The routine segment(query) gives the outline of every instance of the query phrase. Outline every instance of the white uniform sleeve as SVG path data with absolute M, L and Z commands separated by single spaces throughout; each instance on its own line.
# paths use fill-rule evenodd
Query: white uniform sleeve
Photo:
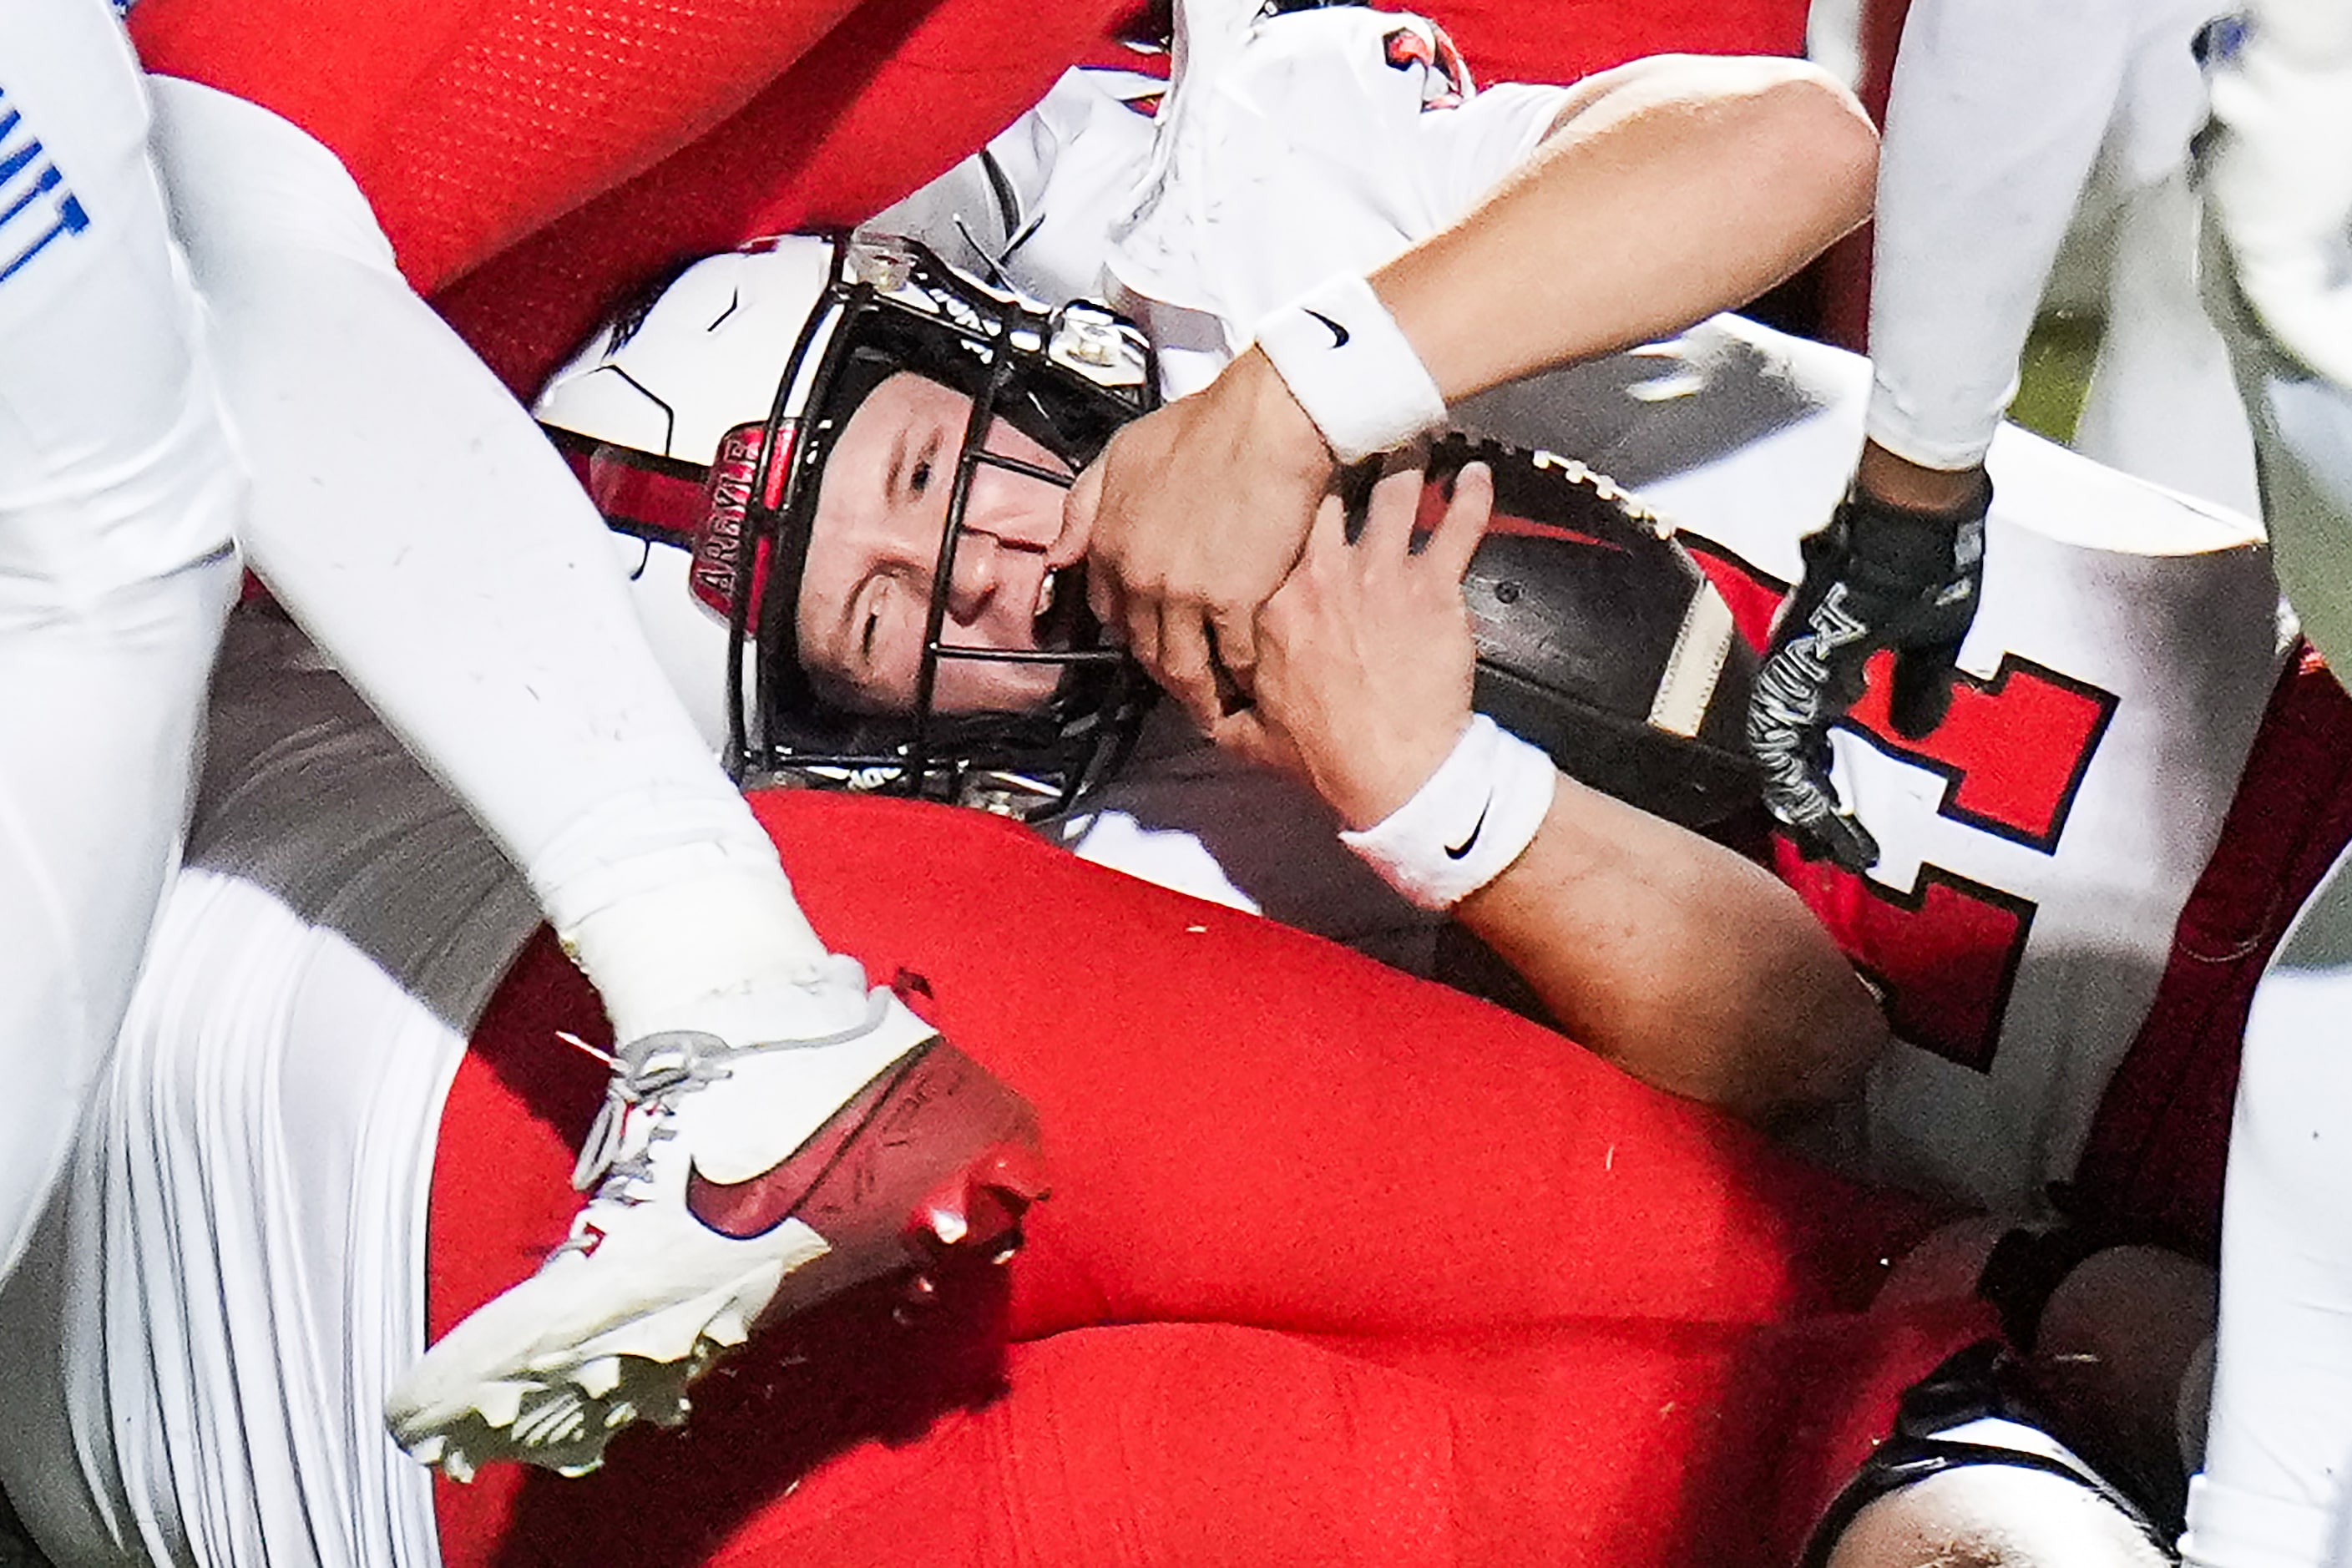
M 1927 467 L 1958 469 L 1979 461 L 2015 391 L 2019 360 L 2052 265 L 2115 113 L 2136 31 L 2134 6 L 2116 0 L 1916 0 L 1906 19 L 1895 70 L 1880 167 L 1869 338 L 1875 370 L 1866 434 L 1894 453 Z
M 1138 73 L 1076 68 L 1065 73 L 1044 99 L 975 154 L 866 223 L 866 229 L 919 238 L 947 259 L 984 277 L 997 270 L 1024 291 L 1051 303 L 1103 296 L 1108 224 L 1130 198 L 1130 186 L 1149 156 L 1154 129 L 1149 113 L 1131 105 L 1156 100 L 1166 84 Z
M 1199 388 L 1246 345 L 1256 322 L 1337 272 L 1368 273 L 1463 216 L 1538 147 L 1564 101 L 1564 89 L 1517 85 L 1475 93 L 1441 30 L 1419 17 L 1347 5 L 1256 20 L 1255 7 L 1197 0 L 1185 7 L 1189 37 L 1130 207 L 1111 226 L 1109 270 L 1120 289 L 1115 301 L 1137 311 L 1161 351 L 1163 389 L 1172 397 Z

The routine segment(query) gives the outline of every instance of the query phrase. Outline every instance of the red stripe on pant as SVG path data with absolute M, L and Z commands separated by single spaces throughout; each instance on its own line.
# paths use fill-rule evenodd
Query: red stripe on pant
M 949 1281 L 947 1306 L 902 1329 L 883 1289 L 768 1333 L 697 1387 L 697 1417 L 680 1433 L 631 1432 L 584 1483 L 501 1468 L 438 1493 L 445 1554 L 454 1568 L 498 1563 L 1515 1563 L 1770 1562 L 1885 1426 L 1899 1387 L 1986 1327 L 1974 1307 L 1889 1320 L 1846 1317 L 1932 1215 L 1787 1160 L 1741 1127 L 1636 1084 L 1543 1028 L 1301 934 L 1089 867 L 1003 821 L 940 808 L 803 794 L 758 799 L 818 931 L 882 979 L 904 974 L 919 1006 L 1038 1106 L 1056 1183 L 1010 1274 Z M 493 1002 L 445 1112 L 433 1194 L 429 1310 L 435 1333 L 530 1269 L 569 1223 L 571 1151 L 602 1092 L 598 1069 L 551 1037 L 602 1028 L 592 996 L 542 934 Z

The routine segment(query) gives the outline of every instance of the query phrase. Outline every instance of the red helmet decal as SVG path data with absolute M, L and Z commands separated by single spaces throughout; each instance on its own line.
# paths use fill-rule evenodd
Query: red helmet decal
M 688 586 L 697 598 L 721 615 L 730 614 L 743 566 L 742 551 L 747 510 L 754 487 L 761 482 L 761 458 L 767 445 L 765 426 L 751 423 L 730 430 L 721 441 L 705 480 L 705 506 L 694 533 Z M 793 429 L 788 423 L 780 435 L 776 460 L 769 467 L 764 503 L 772 510 L 779 500 L 793 442 Z M 756 625 L 764 577 L 764 550 L 753 561 L 748 616 Z

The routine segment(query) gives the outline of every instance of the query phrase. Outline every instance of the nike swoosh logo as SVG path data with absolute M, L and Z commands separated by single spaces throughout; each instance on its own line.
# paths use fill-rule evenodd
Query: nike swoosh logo
M 768 1169 L 737 1183 L 713 1182 L 690 1163 L 684 1205 L 695 1219 L 715 1233 L 738 1240 L 750 1240 L 772 1231 L 797 1211 L 810 1194 L 834 1172 L 899 1087 L 937 1044 L 937 1038 L 913 1049 L 869 1082 L 793 1152 Z
M 1470 833 L 1459 845 L 1444 845 L 1444 852 L 1450 860 L 1463 860 L 1476 844 L 1492 803 L 1490 795 Z
M 1342 324 L 1317 310 L 1307 307 L 1305 312 L 1323 324 L 1332 332 L 1334 349 L 1344 347 L 1350 340 L 1350 333 Z

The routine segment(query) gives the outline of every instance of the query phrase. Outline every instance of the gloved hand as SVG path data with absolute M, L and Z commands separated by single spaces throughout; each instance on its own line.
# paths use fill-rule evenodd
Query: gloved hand
M 1746 737 L 1762 773 L 1764 803 L 1810 858 L 1826 857 L 1857 873 L 1875 863 L 1880 850 L 1868 831 L 1840 808 L 1830 780 L 1829 729 L 1861 698 L 1866 659 L 1882 647 L 1896 650 L 1889 715 L 1898 734 L 1916 740 L 1935 730 L 1948 710 L 1957 655 L 1974 616 L 1981 578 L 1984 518 L 1992 494 L 1989 480 L 1980 482 L 1974 496 L 1948 512 L 1917 511 L 1882 501 L 1856 487 L 1822 530 L 1803 541 L 1804 576 L 1781 608 L 1753 690 Z

